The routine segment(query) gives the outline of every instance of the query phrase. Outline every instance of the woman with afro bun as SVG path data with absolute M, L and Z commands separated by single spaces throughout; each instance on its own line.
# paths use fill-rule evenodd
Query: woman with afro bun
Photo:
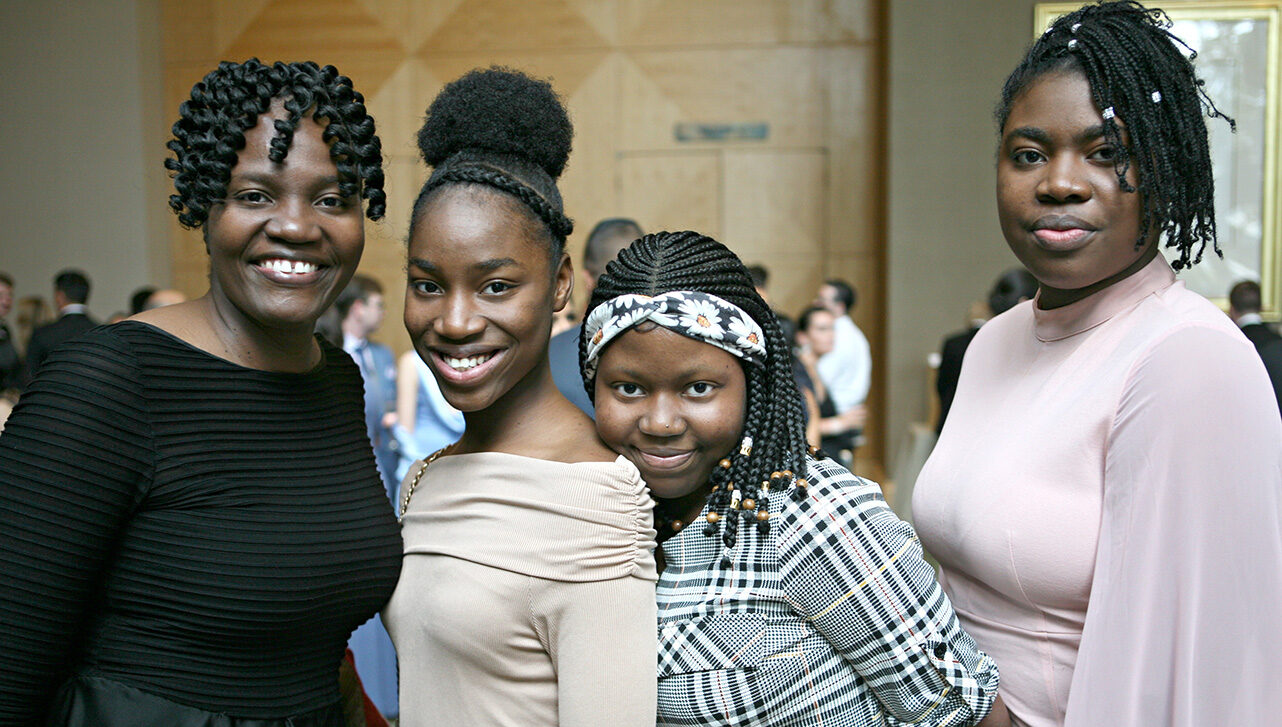
M 360 94 L 331 65 L 221 63 L 191 90 L 168 145 L 176 192 L 169 201 L 184 225 L 201 229 L 210 261 L 209 291 L 197 300 L 150 311 L 92 331 L 51 353 L 0 438 L 0 723 L 110 727 L 145 724 L 190 727 L 339 727 L 345 723 L 338 681 L 347 636 L 387 602 L 399 571 L 400 541 L 365 433 L 360 371 L 344 352 L 312 336 L 313 325 L 355 272 L 364 244 L 363 215 L 377 220 L 384 210 L 380 145 Z
M 653 726 L 655 711 L 654 507 L 636 468 L 601 444 L 591 420 L 560 393 L 551 375 L 548 350 L 553 314 L 569 303 L 574 275 L 564 245 L 571 228 L 556 183 L 568 159 L 573 127 L 550 84 L 498 68 L 474 71 L 447 85 L 430 106 L 418 139 L 423 158 L 433 169 L 414 206 L 410 228 L 404 320 L 416 350 L 430 368 L 448 402 L 465 415 L 465 431 L 458 441 L 411 467 L 398 497 L 406 555 L 401 579 L 384 615 L 400 660 L 401 724 L 405 727 L 440 724 L 585 727 L 598 725 Z
M 1036 296 L 985 323 L 968 347 L 949 417 L 914 489 L 913 512 L 922 541 L 941 564 L 941 580 L 966 628 L 1003 668 L 1002 695 L 1016 724 L 1034 727 L 1182 727 L 1282 724 L 1282 692 L 1276 685 L 1282 641 L 1276 622 L 1282 600 L 1282 425 L 1269 380 L 1255 349 L 1221 311 L 1178 281 L 1174 272 L 1196 263 L 1217 244 L 1208 126 L 1220 117 L 1165 13 L 1133 2 L 1093 3 L 1060 18 L 1036 41 L 1005 83 L 998 110 L 997 211 L 1006 243 L 1040 285 Z M 1158 253 L 1162 244 L 1175 249 L 1173 265 Z

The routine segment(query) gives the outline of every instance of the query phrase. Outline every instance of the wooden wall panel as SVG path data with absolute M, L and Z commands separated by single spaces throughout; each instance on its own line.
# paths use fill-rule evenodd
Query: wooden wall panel
M 722 207 L 727 213 L 723 219 L 721 240 L 749 264 L 764 264 L 771 272 L 770 293 L 773 306 L 794 316 L 812 299 L 822 277 L 815 261 L 823 259 L 826 246 L 826 196 L 813 193 L 827 186 L 827 157 L 823 150 L 781 151 L 746 150 L 726 151 L 724 157 L 725 179 L 723 187 Z
M 622 156 L 618 164 L 619 214 L 635 218 L 647 232 L 687 230 L 696 230 L 718 239 L 722 237 L 721 160 L 717 152 L 684 152 L 673 154 L 627 154 Z
M 507 64 L 550 79 L 566 101 L 576 128 L 574 151 L 561 184 L 568 213 L 577 223 L 568 248 L 578 261 L 584 238 L 598 218 L 632 215 L 648 230 L 694 228 L 727 242 L 747 260 L 769 266 L 776 305 L 792 314 L 801 310 L 823 277 L 847 277 L 858 286 L 861 300 L 856 318 L 873 342 L 875 365 L 882 366 L 884 153 L 880 143 L 881 0 L 162 0 L 166 118 L 172 119 L 195 81 L 222 60 L 256 56 L 265 61 L 310 59 L 335 65 L 354 80 L 377 120 L 385 151 L 389 207 L 386 221 L 369 225 L 362 271 L 382 281 L 392 302 L 404 295 L 404 249 L 411 204 L 426 173 L 413 140 L 427 105 L 443 84 L 474 67 Z M 171 234 L 176 286 L 197 296 L 206 288 L 207 265 L 200 237 L 173 224 Z M 767 138 L 735 141 L 679 140 L 677 124 L 766 124 Z M 376 337 L 403 351 L 409 347 L 394 304 L 388 322 Z M 871 452 L 881 453 L 880 394 L 874 390 Z
M 619 23 L 626 38 L 640 45 L 663 46 L 704 46 L 708 45 L 808 43 L 869 41 L 872 35 L 871 2 L 832 2 L 828 0 L 796 0 L 789 2 L 764 0 L 621 0 Z
M 778 46 L 769 48 L 647 51 L 629 53 L 630 73 L 626 73 L 623 103 L 628 112 L 623 123 L 621 145 L 626 149 L 758 146 L 821 146 L 825 144 L 826 96 L 823 92 L 823 50 L 818 48 Z M 722 123 L 768 123 L 768 137 L 762 141 L 716 142 L 683 142 L 676 139 L 673 127 L 679 122 Z

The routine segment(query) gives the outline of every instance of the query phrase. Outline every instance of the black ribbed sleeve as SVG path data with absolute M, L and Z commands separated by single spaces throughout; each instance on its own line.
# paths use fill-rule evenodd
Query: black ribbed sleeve
M 0 444 L 0 725 L 41 721 L 55 693 L 71 676 L 105 679 L 196 708 L 245 717 L 282 718 L 326 707 L 338 699 L 336 672 L 348 634 L 385 604 L 399 574 L 401 547 L 398 527 L 386 500 L 364 428 L 361 375 L 348 356 L 326 344 L 324 364 L 305 375 L 251 370 L 214 357 L 146 324 L 126 322 L 95 330 L 50 356 L 8 420 Z

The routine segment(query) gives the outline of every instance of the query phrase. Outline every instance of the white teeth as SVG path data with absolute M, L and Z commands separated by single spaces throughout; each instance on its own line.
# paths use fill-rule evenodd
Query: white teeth
M 317 265 L 304 261 L 294 261 L 279 259 L 270 259 L 260 262 L 261 266 L 272 270 L 279 273 L 292 274 L 296 274 L 311 273 L 317 271 Z
M 458 371 L 463 371 L 468 370 L 485 362 L 492 358 L 494 353 L 487 354 L 465 358 L 459 358 L 448 356 L 443 356 L 444 361 L 452 368 Z

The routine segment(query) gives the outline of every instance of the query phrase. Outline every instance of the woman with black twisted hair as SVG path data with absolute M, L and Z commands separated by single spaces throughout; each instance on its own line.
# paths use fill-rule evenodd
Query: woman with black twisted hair
M 968 348 L 949 417 L 915 487 L 913 509 L 922 540 L 942 565 L 941 578 L 963 624 L 1003 667 L 1002 693 L 1016 723 L 1040 727 L 1121 727 L 1277 724 L 1282 695 L 1274 684 L 1282 638 L 1274 623 L 1282 595 L 1282 427 L 1267 375 L 1253 347 L 1220 311 L 1180 283 L 1158 249 L 1162 236 L 1177 252 L 1174 268 L 1196 264 L 1216 239 L 1206 117 L 1219 117 L 1163 12 L 1131 2 L 1105 2 L 1063 16 L 1039 38 L 1005 84 L 998 113 L 997 206 L 1006 243 L 1040 284 L 1036 297 L 985 323 Z
M 210 261 L 209 291 L 198 300 L 153 310 L 93 331 L 51 353 L 0 437 L 0 694 L 0 723 L 108 727 L 140 724 L 191 727 L 338 727 L 345 724 L 338 670 L 349 634 L 385 604 L 399 572 L 400 541 L 364 431 L 361 374 L 346 354 L 312 336 L 313 324 L 349 281 L 364 249 L 363 213 L 376 220 L 384 211 L 380 146 L 361 96 L 334 68 L 305 63 L 265 65 L 252 61 L 222 64 L 192 89 L 169 144 L 176 191 L 170 203 L 185 225 L 202 229 Z
M 464 414 L 465 430 L 458 442 L 411 466 L 400 499 L 405 547 L 404 571 L 384 615 L 400 659 L 401 724 L 536 727 L 652 726 L 655 706 L 653 504 L 635 467 L 600 443 L 590 419 L 559 392 L 551 373 L 548 350 L 553 313 L 568 304 L 574 275 L 563 244 L 572 228 L 555 182 L 567 163 L 572 133 L 568 116 L 550 85 L 511 70 L 476 70 L 447 85 L 430 106 L 418 140 L 424 159 L 434 168 L 415 205 L 410 230 L 405 323 L 418 353 L 429 366 L 448 402 Z
M 593 292 L 581 338 L 581 367 L 602 440 L 636 465 L 656 499 L 663 566 L 659 579 L 659 725 L 767 724 L 866 727 L 900 721 L 926 725 L 1005 725 L 1005 710 L 997 700 L 998 670 L 960 627 L 909 527 L 890 512 L 876 484 L 860 479 L 805 444 L 801 398 L 794 383 L 790 350 L 774 314 L 756 292 L 748 270 L 726 246 L 695 232 L 662 233 L 641 237 L 609 264 Z

